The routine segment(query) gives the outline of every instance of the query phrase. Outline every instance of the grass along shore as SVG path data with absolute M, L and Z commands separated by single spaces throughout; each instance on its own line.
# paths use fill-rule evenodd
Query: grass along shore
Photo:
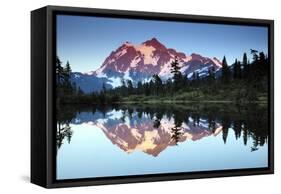
M 223 95 L 219 93 L 210 95 L 212 94 L 207 95 L 199 91 L 195 92 L 185 92 L 183 93 L 170 96 L 156 96 L 150 95 L 152 96 L 138 95 L 131 95 L 127 97 L 124 97 L 119 100 L 119 103 L 190 103 L 194 102 L 207 103 L 237 103 L 241 104 L 246 103 L 259 103 L 264 104 L 268 102 L 267 94 L 265 93 L 260 93 L 256 95 L 253 99 L 239 97 L 237 93 L 237 92 L 234 91 L 227 95 Z

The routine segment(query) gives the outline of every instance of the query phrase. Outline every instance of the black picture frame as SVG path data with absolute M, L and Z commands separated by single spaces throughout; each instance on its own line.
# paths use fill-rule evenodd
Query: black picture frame
M 155 181 L 163 181 L 187 179 L 222 177 L 247 175 L 274 174 L 274 20 L 269 20 L 205 16 L 146 12 L 84 8 L 53 6 L 47 6 L 31 12 L 31 182 L 38 185 L 48 188 L 113 184 L 142 182 Z M 56 23 L 55 16 L 60 13 L 74 15 L 84 15 L 123 18 L 129 18 L 153 20 L 176 21 L 183 21 L 201 23 L 232 24 L 253 26 L 267 26 L 269 31 L 268 36 L 268 53 L 270 64 L 269 104 L 269 119 L 268 164 L 268 168 L 243 169 L 235 170 L 220 170 L 204 172 L 175 173 L 114 177 L 77 179 L 56 181 L 55 176 L 55 154 L 56 148 L 54 143 L 56 136 L 54 129 L 56 128 L 55 107 L 55 89 L 55 71 L 54 67 L 56 52 L 56 35 L 55 31 Z

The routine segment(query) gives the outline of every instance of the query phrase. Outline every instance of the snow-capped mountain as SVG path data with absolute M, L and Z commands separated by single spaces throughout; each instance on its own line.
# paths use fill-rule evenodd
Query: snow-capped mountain
M 104 83 L 109 85 L 107 87 L 116 87 L 121 85 L 121 79 L 132 80 L 135 85 L 139 81 L 149 81 L 154 74 L 158 74 L 164 81 L 172 77 L 171 70 L 171 62 L 177 57 L 181 68 L 180 71 L 190 79 L 194 72 L 197 72 L 200 77 L 206 76 L 211 68 L 217 72 L 222 66 L 220 61 L 216 58 L 212 58 L 204 57 L 198 54 L 187 55 L 174 49 L 166 47 L 155 38 L 153 38 L 138 45 L 127 42 L 123 44 L 109 55 L 98 69 L 85 74 L 86 78 L 92 75 L 93 79 L 99 78 L 108 80 Z M 78 85 L 80 85 L 80 77 L 74 75 L 73 80 Z M 82 87 L 83 90 L 88 91 L 88 88 Z M 95 84 L 97 85 L 99 81 L 94 80 Z

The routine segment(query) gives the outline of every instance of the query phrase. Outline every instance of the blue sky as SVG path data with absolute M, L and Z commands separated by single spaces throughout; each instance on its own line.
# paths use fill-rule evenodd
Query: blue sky
M 77 16 L 57 15 L 57 54 L 64 63 L 68 60 L 70 63 L 73 71 L 86 72 L 95 70 L 101 66 L 106 57 L 120 46 L 127 41 L 131 42 L 135 44 L 139 44 L 154 37 L 158 39 L 164 45 L 169 48 L 173 48 L 188 55 L 196 53 L 206 57 L 216 57 L 221 60 L 225 54 L 228 64 L 234 63 L 235 58 L 241 59 L 245 50 L 250 58 L 250 49 L 254 49 L 267 53 L 268 49 L 268 42 L 267 38 L 268 30 L 266 27 L 212 24 L 177 22 L 125 19 L 109 18 L 86 16 Z

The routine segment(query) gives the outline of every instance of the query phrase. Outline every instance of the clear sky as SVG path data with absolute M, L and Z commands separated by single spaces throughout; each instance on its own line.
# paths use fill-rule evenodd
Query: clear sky
M 250 58 L 250 48 L 267 53 L 268 49 L 268 42 L 267 38 L 268 30 L 266 27 L 214 24 L 210 24 L 160 21 L 108 18 L 87 16 L 77 16 L 57 15 L 57 54 L 65 65 L 67 59 L 70 63 L 73 71 L 86 72 L 95 70 L 101 66 L 106 57 L 120 46 L 127 41 L 131 42 L 135 44 L 140 44 L 154 37 L 158 39 L 164 45 L 169 48 L 173 48 L 188 55 L 194 53 L 198 53 L 205 57 L 216 57 L 221 60 L 225 54 L 228 64 L 232 64 L 236 58 L 241 60 L 244 52 L 247 52 Z

